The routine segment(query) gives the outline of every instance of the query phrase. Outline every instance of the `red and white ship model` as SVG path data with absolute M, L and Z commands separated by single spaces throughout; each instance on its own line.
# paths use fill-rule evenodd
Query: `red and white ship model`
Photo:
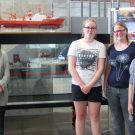
M 38 28 L 42 27 L 48 29 L 57 29 L 63 26 L 64 20 L 64 18 L 59 18 L 61 17 L 56 18 L 49 16 L 47 16 L 43 13 L 39 12 L 33 15 L 32 16 L 32 12 L 33 11 L 29 10 L 26 15 L 25 15 L 21 18 L 17 18 L 15 12 L 14 14 L 10 13 L 7 13 L 10 15 L 10 19 L 8 20 L 9 19 L 4 19 L 0 18 L 0 26 L 3 27 L 1 26 L 8 28 Z

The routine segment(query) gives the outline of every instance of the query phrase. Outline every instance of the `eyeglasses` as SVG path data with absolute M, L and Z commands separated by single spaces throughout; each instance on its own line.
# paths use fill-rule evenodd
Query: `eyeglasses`
M 95 30 L 97 28 L 95 27 L 83 27 L 86 29 L 91 30 Z
M 120 33 L 126 30 L 125 29 L 113 31 L 115 33 L 119 33 L 120 31 Z

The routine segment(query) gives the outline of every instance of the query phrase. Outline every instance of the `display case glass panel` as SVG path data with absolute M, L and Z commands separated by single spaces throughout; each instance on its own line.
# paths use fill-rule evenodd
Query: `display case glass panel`
M 10 71 L 9 95 L 9 96 L 22 95 L 38 95 L 45 94 L 66 93 L 70 93 L 71 78 L 68 72 L 67 65 L 67 54 L 69 46 L 69 44 L 10 44 L 6 45 L 2 45 L 2 49 L 6 50 L 8 54 L 9 59 Z
M 3 32 L 31 32 L 69 32 L 69 11 L 68 0 L 23 0 L 0 0 L 0 24 L 1 28 L 0 31 Z

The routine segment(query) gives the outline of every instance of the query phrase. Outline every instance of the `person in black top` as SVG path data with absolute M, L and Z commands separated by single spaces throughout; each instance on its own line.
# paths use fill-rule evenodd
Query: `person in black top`
M 108 57 L 107 58 L 107 63 L 105 75 L 104 88 L 104 92 L 105 94 L 108 98 L 109 104 L 112 114 L 114 125 L 114 129 L 115 135 L 125 135 L 125 121 L 130 135 L 134 135 L 135 133 L 135 122 L 133 121 L 129 121 L 128 108 L 128 91 L 129 79 L 130 75 L 129 73 L 129 69 L 131 62 L 135 57 L 135 43 L 128 40 L 128 30 L 126 26 L 123 22 L 116 22 L 114 25 L 113 29 L 114 37 L 114 44 L 113 44 L 108 48 L 107 53 Z

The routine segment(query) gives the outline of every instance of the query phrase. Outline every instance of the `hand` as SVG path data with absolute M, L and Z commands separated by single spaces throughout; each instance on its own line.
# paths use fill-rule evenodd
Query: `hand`
M 104 93 L 104 95 L 107 99 L 108 95 L 108 84 L 104 83 L 104 89 L 103 87 Z
M 81 90 L 84 94 L 88 94 L 84 92 L 85 86 L 85 84 L 81 84 L 82 85 L 79 85 Z
M 0 93 L 4 92 L 3 91 L 3 89 L 1 85 L 0 86 Z
M 104 88 L 104 95 L 107 99 L 108 96 L 107 93 L 107 89 L 109 88 L 105 87 Z
M 89 91 L 90 91 L 92 87 L 90 85 L 86 85 L 82 88 L 82 92 L 85 94 L 89 93 Z
M 129 114 L 133 114 L 133 104 L 131 103 L 129 104 L 128 105 L 128 112 Z

